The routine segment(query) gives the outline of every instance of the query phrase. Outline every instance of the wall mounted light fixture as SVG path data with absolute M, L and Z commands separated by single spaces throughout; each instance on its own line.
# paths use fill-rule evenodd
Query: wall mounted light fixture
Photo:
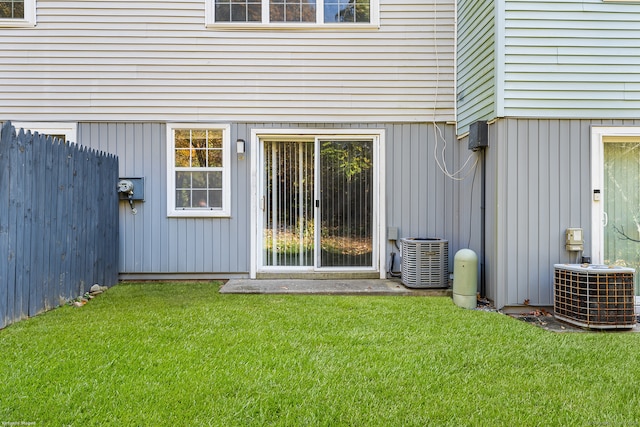
M 243 139 L 239 139 L 236 141 L 237 153 L 240 154 L 244 154 L 245 152 L 245 142 Z
M 236 144 L 236 149 L 238 156 L 239 159 L 244 159 L 245 149 L 246 149 L 245 144 L 246 146 L 245 140 L 241 139 L 237 139 Z

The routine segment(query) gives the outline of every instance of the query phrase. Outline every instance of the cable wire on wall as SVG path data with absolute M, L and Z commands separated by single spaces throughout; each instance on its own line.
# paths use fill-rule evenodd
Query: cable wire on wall
M 434 149 L 433 154 L 437 165 L 443 174 L 452 180 L 461 181 L 468 177 L 475 170 L 479 160 L 479 155 L 475 155 L 476 158 L 473 164 L 465 175 L 459 177 L 474 156 L 475 152 L 470 153 L 467 159 L 459 169 L 453 173 L 449 172 L 446 162 L 445 155 L 447 141 L 436 121 L 438 96 L 439 94 L 439 79 L 440 73 L 439 62 L 438 39 L 437 31 L 436 27 L 438 2 L 435 0 L 433 12 L 433 34 L 436 72 L 435 81 L 435 90 L 433 108 L 432 123 L 434 127 Z M 441 158 L 438 157 L 438 143 L 439 139 L 443 141 L 442 149 L 440 154 Z

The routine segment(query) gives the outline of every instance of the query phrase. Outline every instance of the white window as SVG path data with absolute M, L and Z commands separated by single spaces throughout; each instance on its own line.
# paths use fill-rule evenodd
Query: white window
M 230 215 L 230 156 L 229 125 L 185 124 L 169 124 L 167 128 L 168 190 L 168 216 L 201 217 L 226 217 Z
M 243 28 L 268 25 L 275 27 L 287 28 L 305 26 L 339 27 L 341 28 L 370 26 L 377 27 L 379 22 L 378 0 L 207 0 L 207 26 Z
M 77 142 L 77 123 L 43 122 L 12 122 L 12 124 L 17 131 L 22 128 L 23 129 L 54 137 L 66 142 L 70 142 L 74 143 Z
M 36 22 L 36 9 L 35 0 L 11 0 L 7 1 L 0 1 L 0 27 L 16 27 L 35 26 Z

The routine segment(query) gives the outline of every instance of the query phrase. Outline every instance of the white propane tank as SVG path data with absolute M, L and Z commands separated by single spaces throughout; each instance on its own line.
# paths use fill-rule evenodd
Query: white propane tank
M 477 304 L 477 274 L 478 258 L 475 252 L 469 249 L 461 249 L 456 254 L 454 258 L 453 293 L 453 302 L 458 306 L 463 308 L 472 309 L 476 308 Z

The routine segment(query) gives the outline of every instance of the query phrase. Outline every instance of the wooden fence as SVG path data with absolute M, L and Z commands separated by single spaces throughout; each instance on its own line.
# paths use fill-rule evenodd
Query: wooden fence
M 21 319 L 55 307 L 83 294 L 95 283 L 105 286 L 114 285 L 118 279 L 118 196 L 116 189 L 118 174 L 118 160 L 115 156 L 97 152 L 47 136 L 21 130 L 17 133 L 13 126 L 8 122 L 1 127 L 0 139 L 0 329 Z

